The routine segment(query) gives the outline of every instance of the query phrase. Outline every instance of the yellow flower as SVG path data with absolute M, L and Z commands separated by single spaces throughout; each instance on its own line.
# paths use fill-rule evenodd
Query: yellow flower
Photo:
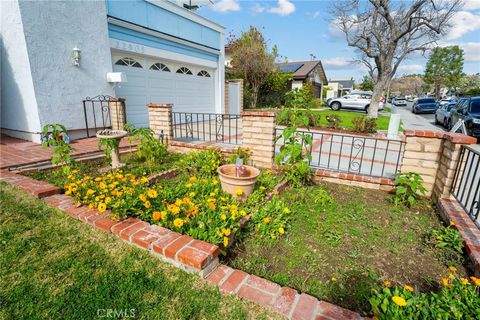
M 147 177 L 142 177 L 140 180 L 140 182 L 144 184 L 148 182 L 149 181 Z
M 93 180 L 96 182 L 98 182 L 102 180 L 100 177 L 97 177 Z
M 260 189 L 262 191 L 266 189 L 264 186 L 260 186 L 259 190 Z
M 176 218 L 173 222 L 174 226 L 178 228 L 182 227 L 184 223 L 184 220 L 180 218 Z
M 263 219 L 263 223 L 266 224 L 267 224 L 271 222 L 271 218 L 269 217 L 267 217 Z
M 105 183 L 104 182 L 100 182 L 99 186 L 101 190 L 102 189 L 105 189 L 107 187 Z
M 190 182 L 194 182 L 197 181 L 197 178 L 194 176 L 190 177 L 189 180 Z
M 223 239 L 223 243 L 225 247 L 227 247 L 229 243 L 229 241 L 228 237 L 224 237 Z
M 104 203 L 100 203 L 98 206 L 98 211 L 100 212 L 104 212 L 106 209 L 106 204 Z
M 168 204 L 168 210 L 172 212 L 174 214 L 178 214 L 180 210 L 180 208 L 174 204 L 170 204 L 169 206 Z
M 464 278 L 461 278 L 461 282 L 463 285 L 467 285 L 469 283 L 468 279 Z
M 157 211 L 154 211 L 152 215 L 152 219 L 155 221 L 158 221 L 161 217 L 161 212 Z
M 410 292 L 414 292 L 414 288 L 412 286 L 406 285 L 405 284 L 404 289 Z
M 447 278 L 442 278 L 441 283 L 443 286 L 448 286 L 449 284 L 449 279 Z
M 246 211 L 245 210 L 241 210 L 240 213 L 241 216 L 246 216 Z
M 332 282 L 336 282 L 338 280 L 334 277 L 332 277 L 331 280 Z
M 106 197 L 105 200 L 106 205 L 107 204 L 111 202 L 112 198 L 111 200 L 111 197 Z
M 476 286 L 480 286 L 480 278 L 479 278 L 472 276 L 470 278 L 472 281 Z
M 195 197 L 196 193 L 195 195 L 195 192 L 190 192 L 189 195 L 191 198 Z
M 403 307 L 407 305 L 407 303 L 405 299 L 401 297 L 397 296 L 393 296 L 392 299 L 393 302 L 399 306 Z
M 218 180 L 214 179 L 213 181 L 213 185 L 217 185 L 218 184 Z
M 146 201 L 144 204 L 147 209 L 150 208 L 151 204 L 149 201 Z
M 193 184 L 189 183 L 185 185 L 187 189 L 188 188 L 191 188 L 193 186 L 191 185 Z
M 222 233 L 226 236 L 228 237 L 231 233 L 231 229 L 230 228 L 226 229 L 222 228 Z
M 67 190 L 66 192 L 65 190 L 65 195 L 71 195 L 72 191 L 71 193 L 71 190 Z
M 386 279 L 383 283 L 384 286 L 387 287 L 391 287 L 391 281 L 387 280 Z
M 287 207 L 285 207 L 283 211 L 285 211 L 283 212 L 287 214 L 290 213 L 290 209 Z
M 449 272 L 452 272 L 453 273 L 457 271 L 457 268 L 453 266 L 449 266 L 451 267 L 448 267 Z
M 237 188 L 239 189 L 236 189 L 235 193 L 238 197 L 239 196 L 243 195 L 243 190 L 241 188 Z
M 279 227 L 278 230 L 281 235 L 282 235 L 286 232 L 285 231 L 283 227 Z
M 223 214 L 220 216 L 221 220 L 226 220 L 227 218 L 228 217 L 224 214 Z
M 148 189 L 147 194 L 149 198 L 157 198 L 158 194 L 156 190 L 152 189 Z
M 208 205 L 211 210 L 216 210 L 216 206 L 214 202 L 208 202 Z M 224 218 L 223 220 L 225 220 Z
M 93 195 L 95 192 L 95 190 L 89 189 L 87 191 L 87 195 Z
M 178 199 L 175 201 L 175 205 L 177 206 L 181 206 L 183 203 L 184 202 L 180 199 Z
M 449 274 L 448 278 L 451 280 L 455 279 L 455 276 L 453 274 Z
M 139 197 L 140 200 L 144 202 L 147 201 L 147 197 L 143 194 L 140 194 Z

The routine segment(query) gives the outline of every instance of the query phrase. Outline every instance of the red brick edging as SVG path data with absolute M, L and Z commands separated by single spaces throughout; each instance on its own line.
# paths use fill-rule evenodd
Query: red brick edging
M 177 233 L 165 228 L 153 225 L 136 218 L 131 218 L 121 221 L 116 221 L 108 217 L 109 211 L 101 213 L 97 209 L 92 209 L 87 206 L 77 206 L 72 197 L 60 193 L 60 189 L 49 184 L 14 173 L 1 170 L 0 175 L 0 180 L 11 184 L 39 198 L 43 198 L 48 205 L 63 211 L 73 218 L 87 223 L 105 232 L 113 234 L 125 241 L 140 248 L 148 251 L 153 255 L 188 272 L 197 273 L 211 284 L 219 287 L 220 291 L 225 294 L 234 294 L 295 320 L 312 319 L 363 319 L 359 314 L 326 302 L 304 293 L 299 293 L 292 288 L 284 287 L 267 280 L 224 265 L 219 265 L 218 257 L 220 250 L 218 246 Z M 281 192 L 286 186 L 286 182 L 282 182 L 276 186 L 276 192 Z M 172 174 L 172 169 L 162 175 Z
M 323 169 L 317 169 L 315 172 L 315 176 L 337 178 L 343 180 L 347 180 L 354 181 L 384 185 L 391 186 L 395 186 L 395 183 L 393 179 L 385 178 L 374 177 L 351 173 L 340 172 Z
M 449 222 L 453 222 L 460 233 L 463 239 L 466 251 L 473 264 L 474 272 L 476 276 L 480 276 L 480 230 L 456 200 L 446 199 L 440 199 L 438 203 L 439 212 L 443 219 Z

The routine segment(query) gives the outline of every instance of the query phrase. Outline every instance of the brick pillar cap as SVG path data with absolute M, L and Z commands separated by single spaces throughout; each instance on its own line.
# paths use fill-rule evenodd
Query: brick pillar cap
M 443 138 L 445 133 L 446 132 L 441 131 L 427 130 L 419 130 L 405 129 L 403 133 L 404 133 L 405 136 L 425 137 L 430 138 Z
M 266 117 L 274 117 L 278 114 L 277 113 L 276 111 L 243 111 L 245 112 L 241 112 L 241 116 L 249 116 Z
M 466 144 L 475 144 L 477 143 L 477 139 L 473 137 L 469 136 L 459 133 L 445 132 L 444 135 L 444 139 L 446 139 L 453 143 Z
M 112 102 L 124 102 L 127 100 L 124 98 L 120 98 L 110 97 L 109 101 Z
M 166 108 L 171 109 L 173 105 L 171 104 L 160 104 L 150 103 L 146 105 L 148 106 L 146 107 L 151 108 Z

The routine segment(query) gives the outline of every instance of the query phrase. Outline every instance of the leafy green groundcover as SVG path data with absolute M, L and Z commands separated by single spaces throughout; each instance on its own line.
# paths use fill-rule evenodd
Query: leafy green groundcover
M 377 287 L 383 280 L 389 280 L 393 284 L 413 286 L 424 293 L 438 288 L 440 279 L 444 277 L 448 266 L 456 267 L 459 277 L 466 277 L 467 271 L 462 267 L 463 257 L 457 252 L 454 244 L 448 248 L 442 245 L 435 245 L 431 238 L 432 231 L 441 227 L 441 223 L 434 209 L 424 199 L 411 208 L 393 205 L 391 195 L 381 191 L 326 184 L 322 186 L 313 186 L 287 190 L 282 198 L 288 208 L 295 213 L 288 222 L 289 231 L 285 237 L 272 239 L 263 237 L 260 229 L 254 230 L 241 242 L 236 244 L 226 262 L 231 266 L 313 295 L 319 298 L 356 311 L 371 315 L 372 311 L 369 300 L 372 295 L 372 289 Z
M 141 250 L 124 243 L 117 238 L 103 233 L 85 224 L 71 219 L 65 214 L 47 207 L 44 203 L 3 183 L 0 183 L 0 265 L 0 319 L 49 319 L 53 318 L 70 319 L 96 319 L 110 311 L 133 313 L 135 319 L 256 319 L 276 318 L 275 314 L 266 312 L 254 304 L 245 302 L 232 296 L 221 296 L 219 292 L 197 277 L 165 264 Z

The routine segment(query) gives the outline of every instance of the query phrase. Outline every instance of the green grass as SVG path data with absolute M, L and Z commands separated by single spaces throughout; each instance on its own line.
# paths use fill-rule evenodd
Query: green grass
M 286 232 L 286 236 L 280 239 L 265 239 L 253 232 L 235 247 L 228 261 L 229 265 L 299 290 L 350 309 L 368 314 L 369 309 L 368 299 L 372 288 L 385 279 L 402 284 L 416 285 L 421 290 L 430 290 L 436 287 L 440 278 L 445 275 L 447 264 L 455 266 L 464 273 L 461 264 L 461 257 L 453 254 L 447 262 L 444 252 L 425 243 L 423 235 L 432 228 L 440 225 L 440 220 L 427 201 L 423 201 L 416 207 L 411 209 L 394 207 L 390 201 L 391 195 L 378 190 L 369 190 L 340 185 L 328 185 L 322 186 L 313 186 L 287 191 L 284 196 L 294 216 L 293 221 Z M 333 198 L 333 203 L 323 204 L 325 191 Z
M 364 116 L 367 114 L 361 112 L 345 111 L 338 111 L 326 110 L 324 111 L 311 111 L 321 115 L 320 121 L 320 125 L 326 127 L 328 124 L 326 117 L 329 115 L 334 115 L 339 116 L 341 120 L 340 127 L 346 130 L 353 130 L 354 128 L 352 122 L 353 118 Z M 377 130 L 387 130 L 388 128 L 390 118 L 391 117 L 379 114 L 377 120 Z
M 0 307 L 0 319 L 95 319 L 105 315 L 108 309 L 132 312 L 135 319 L 256 319 L 277 317 L 253 304 L 244 302 L 234 296 L 222 296 L 217 289 L 210 286 L 197 276 L 186 273 L 164 263 L 146 253 L 123 242 L 117 238 L 70 218 L 62 212 L 47 207 L 44 203 L 3 183 L 0 183 L 1 218 L 0 223 Z
M 150 175 L 164 171 L 175 167 L 179 161 L 183 156 L 182 154 L 170 152 L 153 166 L 147 166 L 143 160 L 138 158 L 134 153 L 121 155 L 121 160 L 126 166 L 121 169 L 125 172 L 129 172 L 138 176 L 145 175 Z M 63 188 L 66 183 L 68 183 L 66 176 L 62 172 L 62 168 L 54 168 L 56 169 L 43 170 L 23 174 L 35 179 L 44 181 Z M 109 165 L 103 159 L 82 162 L 77 162 L 75 168 L 79 170 L 84 175 L 96 176 L 100 175 L 99 169 L 107 169 L 108 171 Z

